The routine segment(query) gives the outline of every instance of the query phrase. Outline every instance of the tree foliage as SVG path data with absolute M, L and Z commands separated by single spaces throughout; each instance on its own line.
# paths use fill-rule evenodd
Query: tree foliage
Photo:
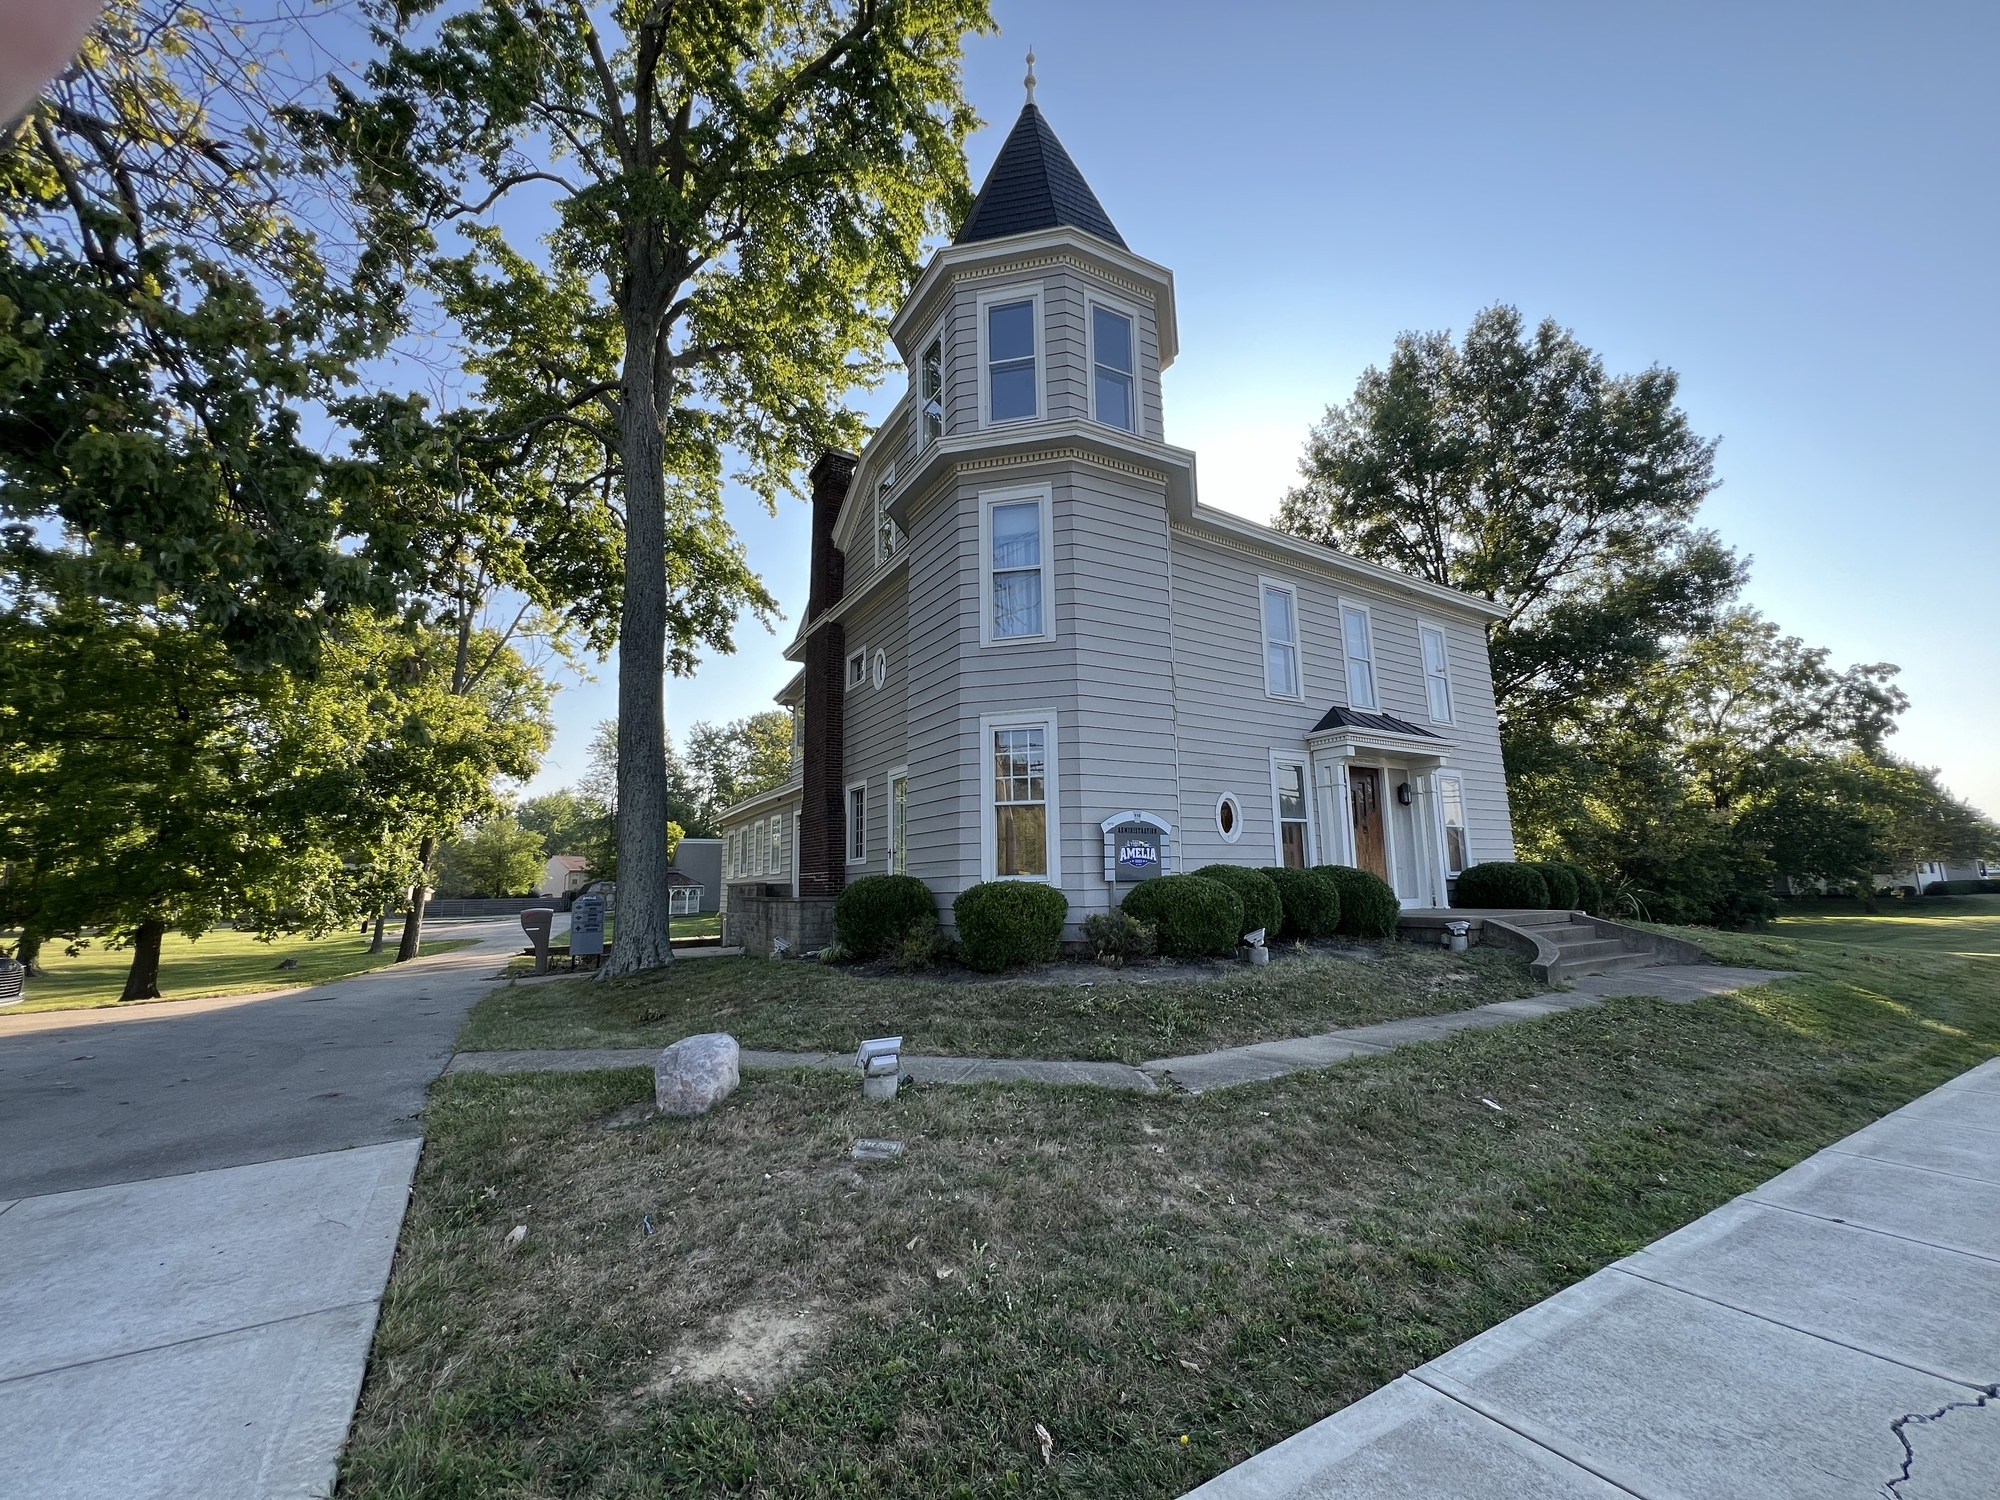
M 1562 724 L 1570 704 L 1621 691 L 1659 654 L 1662 640 L 1701 633 L 1741 585 L 1743 567 L 1712 534 L 1693 525 L 1696 511 L 1714 485 L 1714 443 L 1697 436 L 1676 403 L 1678 376 L 1658 367 L 1629 376 L 1608 376 L 1600 358 L 1551 320 L 1528 333 L 1517 309 L 1499 305 L 1478 313 L 1460 345 L 1446 333 L 1402 334 L 1385 369 L 1368 368 L 1347 405 L 1330 409 L 1311 433 L 1301 467 L 1303 481 L 1283 501 L 1278 524 L 1292 533 L 1493 602 L 1508 611 L 1488 636 L 1504 734 L 1514 743 Z
M 721 515 L 720 489 L 729 454 L 741 459 L 739 477 L 771 501 L 827 446 L 853 446 L 863 427 L 845 392 L 883 372 L 886 319 L 913 279 L 926 236 L 953 228 L 969 197 L 961 146 L 975 119 L 961 96 L 960 41 L 989 23 L 984 0 L 821 0 L 509 4 L 507 0 L 387 0 L 374 7 L 380 51 L 363 91 L 296 122 L 315 150 L 353 170 L 374 213 L 373 243 L 418 266 L 461 330 L 500 432 L 578 446 L 580 474 L 597 475 L 624 531 L 620 619 L 620 936 L 607 970 L 622 973 L 669 961 L 666 864 L 657 833 L 668 819 L 662 677 L 697 641 L 724 650 L 738 608 L 770 609 Z M 556 226 L 536 251 L 511 242 L 498 225 L 522 201 L 552 212 Z M 455 248 L 437 238 L 447 224 L 464 230 Z
M 503 815 L 486 820 L 443 846 L 438 891 L 445 896 L 515 897 L 539 891 L 548 858 L 541 833 L 522 826 L 514 817 Z
M 132 606 L 172 597 L 247 666 L 311 664 L 326 620 L 350 608 L 394 609 L 399 581 L 380 554 L 393 522 L 364 504 L 339 504 L 324 483 L 321 454 L 301 436 L 305 410 L 351 383 L 357 362 L 384 347 L 400 313 L 398 290 L 373 257 L 336 264 L 293 208 L 306 191 L 267 123 L 253 39 L 187 5 L 115 0 L 76 64 L 0 142 L 0 501 L 15 570 L 81 569 L 91 591 Z
M 1768 912 L 1774 876 L 1847 886 L 1924 859 L 1967 857 L 1995 837 L 1991 823 L 1884 748 L 1906 703 L 1888 663 L 1834 669 L 1828 656 L 1736 602 L 1746 568 L 1695 516 L 1714 483 L 1714 443 L 1697 435 L 1676 403 L 1678 377 L 1661 367 L 1614 378 L 1598 357 L 1552 321 L 1529 333 L 1512 307 L 1483 310 L 1458 345 L 1445 333 L 1401 335 L 1386 369 L 1369 368 L 1347 405 L 1331 409 L 1313 431 L 1280 524 L 1300 536 L 1492 601 L 1506 611 L 1488 633 L 1517 841 L 1525 857 L 1570 860 L 1606 879 L 1615 902 L 1660 919 L 1741 923 Z

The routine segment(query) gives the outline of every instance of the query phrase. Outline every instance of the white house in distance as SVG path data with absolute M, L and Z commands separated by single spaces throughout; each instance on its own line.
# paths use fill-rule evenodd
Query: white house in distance
M 796 714 L 793 778 L 723 814 L 725 938 L 762 951 L 771 935 L 810 945 L 828 934 L 832 897 L 858 876 L 900 871 L 927 883 L 948 926 L 953 896 L 983 880 L 1042 880 L 1065 891 L 1073 923 L 1115 905 L 1156 847 L 1160 869 L 1346 863 L 1382 874 L 1407 907 L 1445 906 L 1449 880 L 1470 863 L 1514 856 L 1485 633 L 1499 612 L 1485 601 L 1399 574 L 1200 504 L 1194 454 L 1166 442 L 1159 376 L 1178 354 L 1173 274 L 1130 251 L 1030 97 L 954 243 L 936 252 L 892 325 L 910 388 L 859 456 L 829 452 L 812 470 L 811 600 L 789 654 L 803 669 L 777 698 Z
M 549 858 L 546 863 L 539 894 L 554 896 L 573 895 L 582 890 L 588 879 L 586 872 L 587 861 L 584 857 L 573 855 L 557 855 Z

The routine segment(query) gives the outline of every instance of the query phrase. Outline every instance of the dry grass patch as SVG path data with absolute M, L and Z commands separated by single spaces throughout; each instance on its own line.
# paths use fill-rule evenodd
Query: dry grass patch
M 1129 1062 L 1459 1009 L 1539 992 L 1520 956 L 1489 947 L 1458 956 L 1407 943 L 1285 950 L 1263 969 L 1236 963 L 1151 966 L 1114 971 L 1087 964 L 1054 964 L 1004 976 L 975 976 L 968 971 L 907 975 L 755 958 L 690 960 L 660 975 L 622 982 L 562 981 L 495 989 L 473 1009 L 458 1039 L 459 1050 L 663 1046 L 684 1036 L 723 1029 L 749 1049 L 851 1051 L 866 1037 L 901 1033 L 911 1052 L 960 1056 L 1108 1059 Z
M 1992 964 L 1921 955 L 1893 964 L 1781 952 L 1809 977 L 1687 1007 L 1630 1000 L 1194 1098 L 1032 1087 L 916 1088 L 888 1108 L 863 1105 L 851 1078 L 758 1073 L 706 1118 L 597 1128 L 648 1091 L 645 1072 L 448 1077 L 433 1088 L 425 1153 L 341 1480 L 350 1497 L 591 1496 L 1172 1496 L 1750 1186 L 2000 1048 L 2000 978 Z M 901 1163 L 857 1168 L 848 1152 L 858 1135 L 905 1139 Z M 531 1226 L 518 1251 L 501 1248 L 519 1223 Z

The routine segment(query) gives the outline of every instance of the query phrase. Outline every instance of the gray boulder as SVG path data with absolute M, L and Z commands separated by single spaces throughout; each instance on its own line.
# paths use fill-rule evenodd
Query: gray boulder
M 732 1036 L 720 1032 L 689 1037 L 664 1049 L 656 1064 L 656 1107 L 663 1115 L 692 1116 L 701 1115 L 737 1089 L 739 1081 L 739 1045 Z

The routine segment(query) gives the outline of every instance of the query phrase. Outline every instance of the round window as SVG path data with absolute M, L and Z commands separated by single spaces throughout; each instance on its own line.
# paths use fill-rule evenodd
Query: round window
M 885 686 L 888 672 L 886 650 L 878 649 L 875 653 L 873 661 L 873 685 L 878 690 Z
M 1241 813 L 1239 804 L 1233 794 L 1225 794 L 1219 798 L 1216 809 L 1216 822 L 1218 831 L 1225 841 L 1233 843 L 1241 836 Z

